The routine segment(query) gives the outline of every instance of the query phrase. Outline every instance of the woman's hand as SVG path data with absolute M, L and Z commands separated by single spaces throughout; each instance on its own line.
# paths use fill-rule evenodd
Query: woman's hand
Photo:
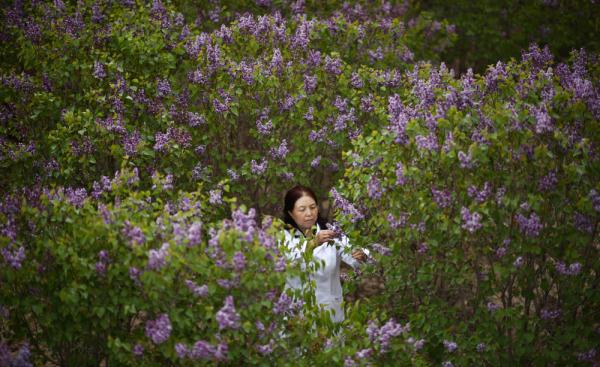
M 361 250 L 356 250 L 352 252 L 352 256 L 355 260 L 362 261 L 360 262 L 366 261 L 367 257 L 367 255 Z
M 317 246 L 327 242 L 332 241 L 335 239 L 335 232 L 331 230 L 320 230 L 316 235 Z

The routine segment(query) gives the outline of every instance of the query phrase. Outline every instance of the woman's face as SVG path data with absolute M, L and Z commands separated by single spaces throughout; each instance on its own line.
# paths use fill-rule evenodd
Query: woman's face
M 309 229 L 314 226 L 317 220 L 318 214 L 318 208 L 316 203 L 314 199 L 308 195 L 304 195 L 295 202 L 293 210 L 289 213 L 298 226 L 302 231 Z

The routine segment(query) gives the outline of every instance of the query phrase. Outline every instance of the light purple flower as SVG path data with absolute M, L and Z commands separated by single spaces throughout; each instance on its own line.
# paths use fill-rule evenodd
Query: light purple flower
M 475 212 L 471 212 L 465 207 L 461 207 L 461 215 L 463 223 L 461 227 L 467 230 L 471 233 L 475 232 L 482 226 L 480 222 L 482 218 L 480 213 Z
M 520 213 L 515 216 L 515 219 L 522 233 L 529 237 L 537 237 L 542 229 L 544 227 L 536 213 L 531 213 L 529 219 Z
M 168 255 L 169 243 L 165 242 L 159 250 L 151 249 L 148 254 L 148 268 L 152 270 L 158 270 L 162 268 L 166 263 L 166 256 Z
M 367 185 L 367 190 L 368 196 L 372 199 L 373 199 L 377 200 L 381 198 L 384 190 L 382 188 L 380 180 L 375 176 L 372 176 Z
M 460 167 L 462 168 L 469 169 L 473 168 L 472 157 L 470 151 L 468 155 L 461 151 L 459 151 L 458 154 L 458 158 L 460 163 Z
M 216 318 L 219 325 L 219 330 L 228 329 L 226 328 L 235 329 L 239 328 L 240 324 L 240 317 L 235 308 L 234 303 L 233 296 L 227 296 L 225 299 L 224 305 L 216 314 Z
M 326 56 L 325 61 L 325 70 L 329 73 L 336 75 L 340 75 L 342 72 L 342 64 L 340 59 L 336 57 L 334 57 Z
M 136 357 L 140 357 L 143 355 L 144 351 L 144 347 L 140 344 L 138 343 L 133 347 L 132 352 Z
M 444 339 L 443 344 L 447 351 L 451 353 L 455 351 L 458 347 L 457 343 L 456 343 L 452 341 L 445 340 Z
M 6 246 L 0 251 L 3 255 L 4 259 L 9 265 L 15 269 L 21 269 L 22 263 L 26 258 L 25 249 L 22 245 L 18 247 L 20 248 L 12 250 L 8 248 L 11 246 Z
M 195 296 L 202 297 L 206 297 L 208 294 L 208 286 L 205 284 L 201 286 L 198 285 L 194 282 L 190 280 L 186 280 L 185 283 L 188 288 Z
M 94 63 L 94 67 L 93 76 L 98 79 L 103 79 L 107 76 L 104 64 L 98 61 L 95 61 Z
M 163 313 L 164 314 L 159 315 L 157 319 L 153 320 L 149 320 L 146 322 L 145 329 L 146 335 L 152 340 L 154 344 L 160 344 L 166 341 L 169 337 L 171 333 L 172 329 L 171 323 L 168 315 Z

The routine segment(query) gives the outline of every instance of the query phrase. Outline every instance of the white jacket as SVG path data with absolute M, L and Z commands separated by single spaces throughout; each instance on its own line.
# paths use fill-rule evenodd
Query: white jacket
M 310 279 L 315 281 L 315 295 L 317 303 L 327 310 L 331 310 L 333 314 L 332 320 L 335 322 L 340 322 L 344 320 L 344 313 L 341 305 L 343 300 L 342 289 L 340 279 L 340 270 L 341 260 L 354 268 L 358 266 L 359 262 L 353 258 L 350 253 L 345 253 L 343 250 L 349 247 L 349 239 L 345 236 L 339 239 L 335 239 L 333 243 L 329 242 L 314 248 L 313 253 L 314 262 L 319 263 L 323 260 L 325 266 L 319 266 L 316 271 L 310 273 Z M 284 244 L 287 248 L 287 252 L 288 260 L 294 262 L 300 261 L 302 271 L 306 269 L 306 265 L 303 260 L 303 254 L 305 251 L 307 242 L 304 236 L 299 230 L 295 230 L 293 233 L 286 230 Z M 289 277 L 286 281 L 286 288 L 295 289 L 302 289 L 303 286 L 299 277 Z M 321 229 L 317 223 L 317 234 Z

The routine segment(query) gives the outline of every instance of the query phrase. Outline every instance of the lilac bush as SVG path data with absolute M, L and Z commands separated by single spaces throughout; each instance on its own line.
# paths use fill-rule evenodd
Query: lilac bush
M 595 57 L 582 50 L 573 52 L 573 63 L 554 63 L 547 50 L 533 44 L 522 60 L 492 65 L 485 75 L 455 74 L 443 64 L 417 63 L 387 104 L 388 125 L 354 140 L 352 149 L 344 153 L 347 168 L 343 179 L 331 192 L 338 219 L 356 246 L 370 246 L 379 262 L 364 269 L 362 274 L 382 276 L 386 289 L 371 302 L 398 319 L 410 321 L 411 327 L 427 341 L 423 352 L 436 363 L 477 364 L 568 364 L 598 341 L 594 318 L 599 299 L 592 294 L 597 270 L 597 237 L 599 216 L 597 211 L 598 159 L 598 70 Z M 379 251 L 382 244 L 391 251 Z M 360 211 L 359 221 L 354 211 Z

